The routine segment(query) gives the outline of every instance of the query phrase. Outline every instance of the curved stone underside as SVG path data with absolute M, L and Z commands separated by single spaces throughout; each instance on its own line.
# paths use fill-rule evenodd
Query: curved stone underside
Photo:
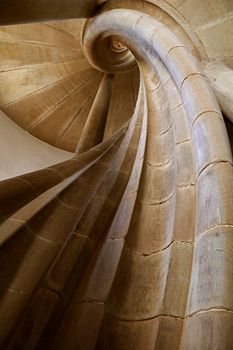
M 159 1 L 125 1 L 108 1 L 93 18 L 48 23 L 0 27 L 1 44 L 6 49 L 2 55 L 0 77 L 3 83 L 0 101 L 2 111 L 26 131 L 53 146 L 73 153 L 72 158 L 61 163 L 0 182 L 1 235 L 0 270 L 0 347 L 6 349 L 157 350 L 232 349 L 233 299 L 233 209 L 233 179 L 232 156 L 229 138 L 232 134 L 232 124 L 228 121 L 229 137 L 218 102 L 206 74 L 211 58 L 209 46 L 200 43 L 200 27 L 196 33 L 171 6 L 159 6 Z M 228 112 L 232 99 L 221 99 L 221 107 Z M 230 65 L 231 57 L 227 56 L 220 63 Z

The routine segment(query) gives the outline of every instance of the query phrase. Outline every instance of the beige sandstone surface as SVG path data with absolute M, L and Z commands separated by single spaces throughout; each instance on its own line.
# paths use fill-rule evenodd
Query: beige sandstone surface
M 0 2 L 0 209 L 0 348 L 8 350 L 20 349 L 87 350 L 233 350 L 233 167 L 232 158 L 233 134 L 233 0 L 87 0 L 55 0 L 47 1 L 5 0 Z

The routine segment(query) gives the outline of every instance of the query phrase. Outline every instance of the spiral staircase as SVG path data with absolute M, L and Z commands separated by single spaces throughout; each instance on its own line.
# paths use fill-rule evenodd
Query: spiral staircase
M 233 127 L 233 0 L 108 0 L 104 1 L 64 0 L 39 1 L 9 0 L 0 2 L 0 144 L 1 148 L 0 191 L 0 348 L 6 350 L 73 350 L 233 350 L 233 174 L 232 161 Z

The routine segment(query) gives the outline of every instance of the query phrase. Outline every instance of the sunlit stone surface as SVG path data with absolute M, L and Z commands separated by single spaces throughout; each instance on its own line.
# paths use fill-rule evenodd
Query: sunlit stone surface
M 105 0 L 58 0 L 44 1 L 8 0 L 0 3 L 0 162 L 0 348 L 6 350 L 66 350 L 232 350 L 233 346 L 233 180 L 232 157 L 233 133 L 233 2 L 214 0 Z

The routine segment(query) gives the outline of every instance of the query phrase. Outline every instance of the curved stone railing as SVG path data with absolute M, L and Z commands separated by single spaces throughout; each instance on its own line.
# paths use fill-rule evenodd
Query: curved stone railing
M 231 277 L 233 270 L 231 247 L 233 238 L 233 180 L 232 157 L 223 118 L 210 84 L 194 54 L 165 24 L 142 11 L 114 9 L 98 13 L 94 18 L 87 20 L 82 33 L 82 47 L 85 57 L 94 68 L 105 73 L 85 124 L 74 158 L 58 165 L 2 182 L 1 198 L 2 228 L 0 263 L 4 267 L 0 272 L 1 307 L 0 312 L 0 328 L 1 346 L 7 349 L 115 349 L 156 350 L 165 349 L 230 349 L 232 341 L 233 302 Z M 133 115 L 116 133 L 103 141 L 113 76 L 134 69 L 137 64 L 140 74 L 140 84 Z M 124 106 L 119 105 L 119 115 Z

